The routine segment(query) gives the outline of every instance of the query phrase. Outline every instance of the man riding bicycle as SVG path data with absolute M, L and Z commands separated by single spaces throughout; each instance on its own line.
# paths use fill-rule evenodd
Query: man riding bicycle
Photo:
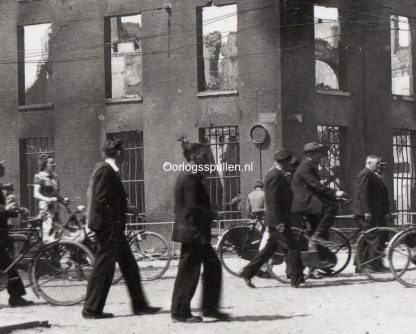
M 317 245 L 326 246 L 330 244 L 328 240 L 329 236 L 329 230 L 332 226 L 337 212 L 336 199 L 346 195 L 343 191 L 336 190 L 322 184 L 320 178 L 318 168 L 320 161 L 327 155 L 327 149 L 322 145 L 315 142 L 304 145 L 304 153 L 305 157 L 297 169 L 293 176 L 291 187 L 293 192 L 293 197 L 292 211 L 305 215 L 310 224 L 311 241 L 310 246 L 311 250 L 317 251 Z

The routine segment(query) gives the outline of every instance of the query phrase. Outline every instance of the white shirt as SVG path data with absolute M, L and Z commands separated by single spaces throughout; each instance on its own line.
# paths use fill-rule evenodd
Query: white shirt
M 116 164 L 115 159 L 111 158 L 108 158 L 104 161 L 107 163 L 112 167 L 115 172 L 119 173 L 119 169 L 117 165 Z

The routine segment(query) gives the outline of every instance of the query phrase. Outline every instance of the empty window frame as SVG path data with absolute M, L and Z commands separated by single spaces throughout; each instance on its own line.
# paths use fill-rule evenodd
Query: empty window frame
M 393 174 L 394 196 L 395 208 L 398 213 L 398 224 L 413 223 L 412 215 L 406 215 L 416 209 L 415 201 L 416 197 L 415 152 L 416 154 L 416 131 L 400 130 L 396 129 L 393 134 L 393 151 L 394 165 Z
M 237 89 L 238 65 L 237 30 L 237 4 L 229 4 L 231 5 L 199 7 L 197 9 L 197 51 L 198 73 L 198 91 L 228 91 Z
M 215 209 L 219 211 L 220 219 L 236 219 L 241 218 L 241 203 L 240 180 L 240 170 L 230 171 L 217 171 L 209 172 L 207 176 L 207 184 L 211 203 Z M 205 143 L 208 149 L 209 157 L 209 164 L 220 165 L 225 163 L 232 164 L 240 164 L 240 152 L 239 131 L 237 126 L 223 126 L 219 127 L 200 128 L 200 143 Z
M 341 27 L 339 19 L 338 9 L 319 6 L 314 6 L 314 25 L 315 47 L 315 81 L 317 89 L 326 90 L 340 90 L 340 53 Z
M 142 218 L 145 212 L 144 173 L 143 135 L 143 132 L 133 131 L 126 131 L 128 132 L 110 133 L 107 134 L 107 139 L 119 139 L 123 141 L 125 150 L 125 156 L 121 170 L 122 182 L 125 188 L 130 204 L 136 207 Z M 133 216 L 128 222 L 131 224 L 142 222 L 136 220 Z
M 46 154 L 52 157 L 54 156 L 54 139 L 51 137 L 40 137 L 36 138 L 31 138 L 21 139 L 19 142 L 20 164 L 20 183 L 21 205 L 29 209 L 30 215 L 33 216 L 37 215 L 38 211 L 38 206 L 36 201 L 33 196 L 34 177 L 37 172 L 38 159 L 41 155 Z
M 142 33 L 142 26 L 141 13 L 136 15 L 105 17 L 105 31 L 104 35 L 105 43 L 105 87 L 107 99 L 119 99 L 140 98 L 142 95 L 142 43 L 141 39 Z
M 18 35 L 18 85 L 19 105 L 26 105 L 43 104 L 51 102 L 52 82 L 52 63 L 50 60 L 52 47 L 52 27 L 51 23 L 21 26 L 17 27 Z
M 408 17 L 398 16 L 391 16 L 391 55 L 392 77 L 392 93 L 396 95 L 409 96 L 414 96 L 413 70 L 412 47 L 411 33 Z
M 317 138 L 318 142 L 326 146 L 328 150 L 327 156 L 321 160 L 320 166 L 320 175 L 323 183 L 333 188 L 337 189 L 341 189 L 341 178 L 342 174 L 341 170 L 341 166 L 344 148 L 345 128 L 335 126 L 317 125 Z

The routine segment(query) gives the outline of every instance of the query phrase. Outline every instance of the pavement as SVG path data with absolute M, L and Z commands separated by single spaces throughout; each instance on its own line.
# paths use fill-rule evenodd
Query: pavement
M 152 315 L 132 316 L 129 299 L 125 286 L 122 282 L 112 287 L 104 311 L 115 313 L 114 319 L 96 320 L 86 320 L 81 317 L 82 304 L 73 306 L 53 306 L 40 299 L 36 299 L 29 288 L 27 298 L 35 300 L 35 305 L 27 308 L 11 308 L 7 306 L 7 291 L 0 292 L 0 332 L 2 327 L 35 321 L 48 321 L 51 327 L 46 329 L 42 327 L 13 331 L 13 333 L 75 334 L 88 333 L 118 333 L 123 334 L 144 333 L 148 334 L 167 333 L 207 333 L 211 334 L 228 333 L 309 333 L 313 334 L 354 333 L 384 333 L 389 334 L 414 333 L 416 322 L 416 289 L 406 288 L 397 282 L 372 282 L 362 275 L 353 274 L 353 266 L 348 267 L 344 273 L 337 277 L 308 281 L 308 287 L 296 289 L 284 285 L 271 279 L 254 278 L 253 283 L 258 287 L 254 289 L 247 288 L 243 281 L 224 272 L 224 281 L 222 311 L 232 314 L 230 321 L 223 322 L 205 318 L 203 323 L 194 324 L 172 323 L 169 312 L 174 279 L 177 269 L 174 264 L 162 278 L 149 282 L 144 282 L 144 288 L 152 306 L 160 306 L 164 309 L 158 314 Z M 192 303 L 193 314 L 198 315 L 201 291 L 200 285 Z

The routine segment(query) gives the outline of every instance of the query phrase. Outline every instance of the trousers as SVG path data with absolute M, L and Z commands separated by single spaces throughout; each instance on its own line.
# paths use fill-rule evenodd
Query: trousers
M 13 268 L 8 271 L 8 285 L 7 290 L 10 297 L 20 297 L 26 294 L 26 292 L 23 283 L 18 274 L 16 270 Z M 12 262 L 12 260 L 7 253 L 5 245 L 0 241 L 0 269 L 5 270 Z
M 293 282 L 303 277 L 303 267 L 300 252 L 297 247 L 290 229 L 286 228 L 283 233 L 274 228 L 269 228 L 270 236 L 265 246 L 243 269 L 240 275 L 245 278 L 250 279 L 255 276 L 257 272 L 262 266 L 265 263 L 270 259 L 278 248 L 283 249 L 287 254 L 287 268 L 286 272 Z
M 218 310 L 219 306 L 222 282 L 222 269 L 221 264 L 214 250 L 210 244 L 204 245 L 196 245 L 183 243 L 182 245 L 178 271 L 176 276 L 172 298 L 171 313 L 174 316 L 191 316 L 191 309 L 190 305 L 198 284 L 202 264 L 203 270 L 202 279 L 203 287 L 202 310 Z
M 124 234 L 121 230 L 107 231 L 97 231 L 96 235 L 98 247 L 92 272 L 87 287 L 87 293 L 84 308 L 85 310 L 98 313 L 102 313 L 112 282 L 114 274 L 116 261 L 119 265 L 122 274 L 126 283 L 131 300 L 133 310 L 137 310 L 146 307 L 148 304 L 142 288 L 139 268 Z

